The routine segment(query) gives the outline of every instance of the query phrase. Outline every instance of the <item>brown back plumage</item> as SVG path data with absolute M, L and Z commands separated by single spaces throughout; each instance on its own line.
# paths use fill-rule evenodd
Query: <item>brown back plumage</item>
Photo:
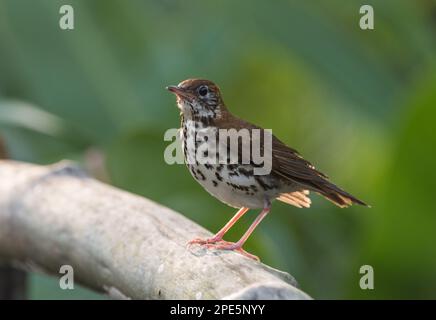
M 297 193 L 292 193 L 280 196 L 278 200 L 298 206 L 306 207 L 310 206 L 310 202 L 307 201 L 303 191 L 310 190 L 316 192 L 340 207 L 348 207 L 354 203 L 367 206 L 367 204 L 348 193 L 329 181 L 327 175 L 317 170 L 310 162 L 306 160 L 294 149 L 290 148 L 273 135 L 272 140 L 272 169 L 271 174 L 280 179 L 298 184 L 302 186 L 301 192 Z M 218 127 L 228 129 L 233 128 L 237 130 L 244 128 L 249 130 L 254 129 L 263 129 L 248 122 L 234 116 L 223 107 L 224 111 L 220 119 L 216 119 L 214 124 Z M 300 197 L 302 193 L 305 197 Z M 298 198 L 302 198 L 299 202 Z

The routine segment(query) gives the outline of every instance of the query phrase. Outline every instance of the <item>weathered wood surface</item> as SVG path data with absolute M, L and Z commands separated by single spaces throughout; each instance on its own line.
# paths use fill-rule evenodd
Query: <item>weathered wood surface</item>
M 187 250 L 186 241 L 199 236 L 204 237 L 211 236 L 209 232 L 178 213 L 149 200 L 101 183 L 87 176 L 71 162 L 63 162 L 50 166 L 41 166 L 5 160 L 0 160 L 0 261 L 11 263 L 57 275 L 61 265 L 71 265 L 74 269 L 75 280 L 88 287 L 116 298 L 149 299 L 310 299 L 308 295 L 295 287 L 295 281 L 289 274 L 279 271 L 235 253 L 226 251 L 214 252 L 196 247 Z
M 27 297 L 26 293 L 27 285 L 27 277 L 25 272 L 12 267 L 7 265 L 0 265 L 0 300 L 22 300 Z M 8 154 L 6 145 L 2 137 L 0 135 L 0 159 L 8 159 Z

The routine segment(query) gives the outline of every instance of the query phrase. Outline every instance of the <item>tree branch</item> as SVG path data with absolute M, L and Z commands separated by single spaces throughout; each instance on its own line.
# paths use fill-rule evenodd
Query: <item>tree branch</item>
M 295 281 L 290 275 L 244 257 L 236 253 L 227 251 L 211 252 L 200 248 L 186 249 L 187 240 L 199 236 L 208 238 L 211 234 L 182 215 L 149 200 L 109 186 L 88 177 L 79 169 L 69 162 L 63 162 L 47 167 L 5 160 L 0 160 L 0 260 L 58 275 L 60 265 L 71 265 L 74 269 L 75 280 L 90 288 L 118 298 L 153 299 L 310 299 L 307 295 L 295 287 Z
M 27 277 L 26 273 L 10 266 L 0 266 L 0 300 L 21 300 L 26 298 L 27 281 Z M 0 159 L 4 159 L 8 158 L 8 154 L 6 146 L 4 139 L 0 135 Z

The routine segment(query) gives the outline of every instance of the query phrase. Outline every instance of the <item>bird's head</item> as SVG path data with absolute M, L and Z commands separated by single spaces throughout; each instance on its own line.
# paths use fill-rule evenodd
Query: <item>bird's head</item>
M 214 117 L 215 118 L 220 117 L 225 108 L 218 86 L 211 81 L 202 79 L 189 79 L 183 81 L 176 86 L 169 86 L 166 88 L 177 96 L 177 105 L 185 117 L 192 118 Z

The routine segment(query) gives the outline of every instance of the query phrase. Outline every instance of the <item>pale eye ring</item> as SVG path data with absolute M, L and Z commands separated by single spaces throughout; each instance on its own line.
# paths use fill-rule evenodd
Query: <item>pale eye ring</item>
M 198 90 L 198 94 L 203 97 L 207 95 L 209 91 L 207 86 L 205 85 L 201 86 L 200 86 Z

